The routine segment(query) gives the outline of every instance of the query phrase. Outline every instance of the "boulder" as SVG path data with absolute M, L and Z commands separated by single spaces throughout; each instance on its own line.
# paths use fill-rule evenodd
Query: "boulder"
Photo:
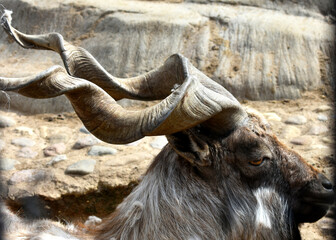
M 2 4 L 13 11 L 13 25 L 21 31 L 35 34 L 53 31 L 60 32 L 68 40 L 89 50 L 112 75 L 119 77 L 127 77 L 139 75 L 159 66 L 171 55 L 178 52 L 188 57 L 193 64 L 207 75 L 224 86 L 237 97 L 247 99 L 258 100 L 287 98 L 291 99 L 300 97 L 301 93 L 308 90 L 313 90 L 325 85 L 334 85 L 331 79 L 335 78 L 335 67 L 332 63 L 335 59 L 333 52 L 335 45 L 334 36 L 336 27 L 331 23 L 333 1 L 328 0 L 323 4 L 318 0 L 304 1 L 265 1 L 241 0 L 232 5 L 232 1 L 224 0 L 211 1 L 209 5 L 205 0 L 176 1 L 180 4 L 164 1 L 114 1 L 110 2 L 89 0 L 81 1 L 70 0 L 65 3 L 60 1 L 4 0 Z M 0 62 L 0 66 L 7 66 L 0 69 L 0 76 L 24 76 L 34 74 L 54 64 L 62 64 L 59 55 L 43 51 L 27 51 L 18 47 L 16 43 L 10 44 L 3 33 L 0 38 L 0 51 L 4 57 Z M 11 108 L 23 110 L 27 112 L 49 112 L 72 111 L 72 108 L 64 96 L 55 99 L 33 100 L 11 94 Z M 0 93 L 3 102 L 8 101 L 8 97 Z
M 67 168 L 65 171 L 66 174 L 73 174 L 84 175 L 89 174 L 93 172 L 96 164 L 96 160 L 92 159 L 83 159 L 85 160 L 81 160 L 67 167 Z

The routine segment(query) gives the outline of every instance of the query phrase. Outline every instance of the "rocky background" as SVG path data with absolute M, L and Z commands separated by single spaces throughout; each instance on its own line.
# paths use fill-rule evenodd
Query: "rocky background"
M 336 6 L 333 0 L 294 0 L 247 0 L 233 1 L 226 0 L 146 1 L 116 0 L 112 1 L 92 0 L 41 1 L 23 0 L 3 0 L 2 4 L 13 11 L 13 25 L 23 32 L 34 34 L 56 31 L 61 33 L 67 40 L 84 47 L 91 52 L 108 71 L 117 77 L 127 77 L 140 74 L 159 66 L 166 58 L 175 53 L 181 53 L 190 59 L 194 65 L 216 81 L 222 84 L 237 97 L 250 100 L 293 99 L 300 97 L 302 92 L 324 86 L 328 89 L 334 87 L 335 65 L 331 64 L 335 61 L 335 13 L 332 9 Z M 15 44 L 8 43 L 6 34 L 0 34 L 0 48 L 1 54 L 0 67 L 6 70 L 6 75 L 19 76 L 35 73 L 52 65 L 61 64 L 59 56 L 48 52 L 24 51 Z M 70 105 L 63 99 L 45 100 L 42 107 L 40 102 L 14 97 L 10 106 L 32 113 L 71 110 Z M 2 102 L 7 102 L 6 96 L 2 95 Z M 39 66 L 35 71 L 30 67 Z
M 1 3 L 8 9 L 13 10 L 13 26 L 26 33 L 36 34 L 54 31 L 60 32 L 66 39 L 89 50 L 109 72 L 118 77 L 129 77 L 144 73 L 160 65 L 172 54 L 178 52 L 188 57 L 194 65 L 225 87 L 242 101 L 243 105 L 255 108 L 265 115 L 282 141 L 300 153 L 310 163 L 332 178 L 335 157 L 333 153 L 334 101 L 331 90 L 335 87 L 335 21 L 334 2 L 330 0 L 321 1 L 245 0 L 238 1 L 222 0 L 207 1 L 203 0 L 138 1 L 124 0 L 104 1 L 90 0 L 42 1 L 22 0 L 5 0 Z M 153 158 L 166 143 L 165 137 L 148 137 L 128 145 L 112 145 L 101 142 L 88 133 L 72 111 L 71 104 L 63 97 L 45 100 L 34 100 L 0 91 L 0 168 L 3 186 L 2 195 L 10 200 L 11 207 L 28 217 L 49 217 L 80 222 L 92 214 L 104 218 L 138 182 Z M 55 53 L 22 49 L 8 38 L 0 28 L 0 76 L 11 77 L 33 75 L 53 65 L 63 63 Z M 332 239 L 331 229 L 336 212 L 333 208 L 328 215 L 317 223 L 304 225 L 301 229 L 304 239 Z M 120 104 L 129 108 L 145 107 L 151 104 L 121 99 Z

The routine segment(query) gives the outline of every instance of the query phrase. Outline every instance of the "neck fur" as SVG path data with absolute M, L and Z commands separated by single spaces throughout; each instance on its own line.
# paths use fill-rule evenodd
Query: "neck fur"
M 134 240 L 142 239 L 175 240 L 185 240 L 252 239 L 292 239 L 289 211 L 287 201 L 271 188 L 262 187 L 252 191 L 232 191 L 232 187 L 223 181 L 223 195 L 211 190 L 210 186 L 199 178 L 171 148 L 167 147 L 157 157 L 139 185 L 119 206 L 111 218 L 107 219 L 101 228 L 99 239 Z

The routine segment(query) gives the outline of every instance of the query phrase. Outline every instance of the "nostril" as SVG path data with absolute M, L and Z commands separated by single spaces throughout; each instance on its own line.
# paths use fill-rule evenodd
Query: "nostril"
M 329 180 L 326 179 L 322 181 L 322 185 L 325 189 L 329 190 L 332 190 L 333 189 L 333 185 L 332 184 Z
M 322 185 L 326 190 L 333 190 L 333 184 L 322 174 L 320 174 L 318 175 Z
M 327 183 L 325 180 L 323 183 L 322 181 L 322 185 L 325 189 L 330 190 L 334 189 L 333 188 L 333 186 L 331 182 L 327 181 Z

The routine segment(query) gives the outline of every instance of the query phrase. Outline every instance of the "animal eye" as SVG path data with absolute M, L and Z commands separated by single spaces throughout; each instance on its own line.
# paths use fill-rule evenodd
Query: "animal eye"
M 270 159 L 267 157 L 263 157 L 261 158 L 256 160 L 250 161 L 249 162 L 250 164 L 254 166 L 258 166 L 262 164 L 265 160 Z

